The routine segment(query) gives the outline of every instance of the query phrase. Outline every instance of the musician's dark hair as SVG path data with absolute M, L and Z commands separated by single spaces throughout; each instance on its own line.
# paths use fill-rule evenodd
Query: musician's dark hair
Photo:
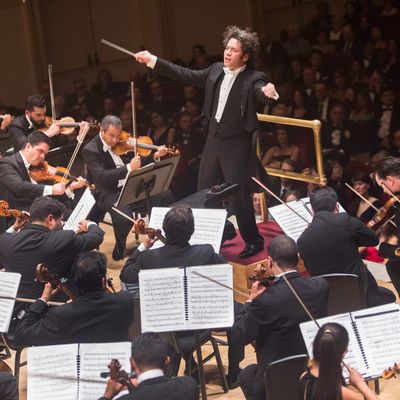
M 118 116 L 112 115 L 108 115 L 104 117 L 101 122 L 101 127 L 104 132 L 105 132 L 108 130 L 110 126 L 113 126 L 117 128 L 122 128 L 122 124 L 120 119 Z
M 29 111 L 33 111 L 34 109 L 34 107 L 42 108 L 46 107 L 46 100 L 43 95 L 37 94 L 33 94 L 26 99 L 25 104 L 25 109 Z
M 104 289 L 104 279 L 106 276 L 107 262 L 107 258 L 104 253 L 97 251 L 92 251 L 90 252 L 85 252 L 80 254 L 76 260 L 72 268 L 72 277 L 77 286 L 79 293 L 82 294 L 101 291 Z
M 313 342 L 313 356 L 319 365 L 319 376 L 313 388 L 312 398 L 320 400 L 342 400 L 342 388 L 343 382 L 341 364 L 344 354 L 348 346 L 349 340 L 348 332 L 342 325 L 335 323 L 327 323 L 320 328 Z
M 338 199 L 337 195 L 333 188 L 328 186 L 324 187 L 318 187 L 311 192 L 310 196 L 310 200 L 311 206 L 314 212 L 323 211 L 328 211 L 332 212 L 335 210 Z
M 254 62 L 258 55 L 260 47 L 260 43 L 259 38 L 257 33 L 253 31 L 249 28 L 242 29 L 237 26 L 227 26 L 223 33 L 223 43 L 224 49 L 231 38 L 238 40 L 241 44 L 242 49 L 243 53 L 249 55 L 249 59 L 247 63 L 251 64 Z
M 169 352 L 169 345 L 158 333 L 150 333 L 145 333 L 135 338 L 132 344 L 132 357 L 140 369 L 146 368 L 147 369 L 164 369 Z
M 376 167 L 375 172 L 378 177 L 382 179 L 386 179 L 389 176 L 397 177 L 400 176 L 400 159 L 395 157 L 390 156 L 384 158 L 380 161 Z
M 296 269 L 298 261 L 298 251 L 296 243 L 293 239 L 285 235 L 279 235 L 274 238 L 268 243 L 267 250 L 268 254 L 272 259 L 280 268 L 287 269 Z
M 43 196 L 35 199 L 32 204 L 29 211 L 30 213 L 30 217 L 31 221 L 44 221 L 50 214 L 56 219 L 61 218 L 66 208 L 61 202 L 51 197 L 47 196 Z
M 194 219 L 192 210 L 189 206 L 185 205 L 178 205 L 170 209 L 165 216 L 163 222 L 163 228 L 168 244 L 175 244 L 182 245 L 187 243 L 190 239 L 194 231 Z
M 24 149 L 28 143 L 33 147 L 42 143 L 45 143 L 50 147 L 52 143 L 50 138 L 47 135 L 40 131 L 32 131 L 27 137 L 25 140 L 22 148 Z

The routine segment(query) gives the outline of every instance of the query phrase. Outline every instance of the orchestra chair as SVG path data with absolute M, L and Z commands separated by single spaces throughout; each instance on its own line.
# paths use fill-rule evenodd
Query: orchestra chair
M 20 368 L 27 365 L 27 360 L 21 362 L 21 356 L 22 352 L 24 349 L 24 347 L 17 347 L 13 345 L 12 339 L 12 335 L 3 333 L 0 340 L 6 345 L 9 350 L 15 351 L 14 368 L 14 374 L 16 381 L 18 387 L 19 385 L 19 380 Z M 1 347 L 2 343 L 0 343 Z
M 172 332 L 171 335 L 172 343 L 176 351 L 185 361 L 185 373 L 190 376 L 198 370 L 198 366 L 192 366 L 191 361 L 196 353 L 196 348 L 194 334 L 178 340 L 176 332 Z M 203 358 L 203 365 L 214 357 L 216 361 L 224 392 L 227 393 L 229 389 L 222 360 L 218 346 L 217 339 L 213 337 L 210 330 L 206 330 L 199 332 L 200 340 L 200 347 L 209 342 L 211 343 L 213 350 L 210 354 Z
M 325 278 L 329 285 L 329 292 L 327 312 L 327 316 L 343 313 L 355 311 L 366 308 L 364 290 L 361 281 L 357 275 L 350 274 L 333 273 L 335 274 L 329 274 L 321 275 L 320 277 Z
M 298 384 L 300 376 L 306 369 L 308 360 L 308 356 L 305 354 L 300 354 L 280 359 L 269 364 L 264 374 L 264 380 L 266 395 L 266 400 L 298 400 Z

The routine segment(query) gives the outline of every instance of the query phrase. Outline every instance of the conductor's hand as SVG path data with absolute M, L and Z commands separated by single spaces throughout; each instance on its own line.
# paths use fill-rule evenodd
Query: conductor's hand
M 141 166 L 141 159 L 139 155 L 138 155 L 131 159 L 130 164 L 132 171 L 134 171 L 140 168 Z
M 266 97 L 269 98 L 273 98 L 271 99 L 278 100 L 279 98 L 279 96 L 275 88 L 274 84 L 270 83 L 268 83 L 268 84 L 262 87 L 261 89 Z
M 137 62 L 141 63 L 146 64 L 150 61 L 152 54 L 146 50 L 145 51 L 141 51 L 135 54 L 135 58 Z
M 52 195 L 63 195 L 65 192 L 65 185 L 61 183 L 57 183 L 52 186 Z

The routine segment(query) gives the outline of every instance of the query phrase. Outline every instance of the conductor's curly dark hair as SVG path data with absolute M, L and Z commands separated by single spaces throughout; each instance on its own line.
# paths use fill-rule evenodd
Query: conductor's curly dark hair
M 249 55 L 248 63 L 253 64 L 258 55 L 260 47 L 260 43 L 258 35 L 256 32 L 252 31 L 248 28 L 242 29 L 237 26 L 232 25 L 226 28 L 223 33 L 223 44 L 225 48 L 230 39 L 234 39 L 238 40 L 241 44 L 242 49 L 244 53 Z

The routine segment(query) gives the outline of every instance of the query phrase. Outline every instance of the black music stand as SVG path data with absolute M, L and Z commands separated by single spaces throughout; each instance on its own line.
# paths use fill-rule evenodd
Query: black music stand
M 174 156 L 155 163 L 150 164 L 138 170 L 130 172 L 127 176 L 125 183 L 121 191 L 117 202 L 116 207 L 129 205 L 144 200 L 146 201 L 147 214 L 150 215 L 151 209 L 150 197 L 160 194 L 168 189 L 177 166 L 180 156 Z

